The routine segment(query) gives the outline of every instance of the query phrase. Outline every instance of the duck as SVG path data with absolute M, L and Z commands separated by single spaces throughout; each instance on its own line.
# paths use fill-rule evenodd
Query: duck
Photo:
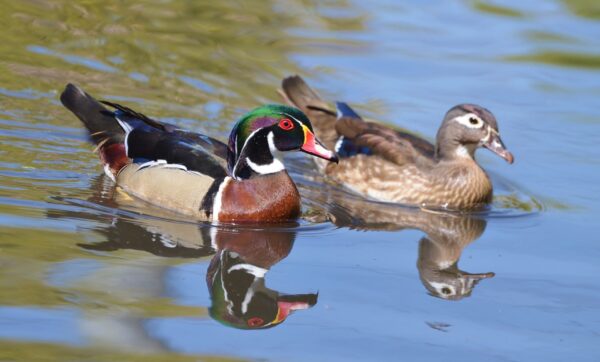
M 347 103 L 337 102 L 334 110 L 298 75 L 283 78 L 279 92 L 287 103 L 302 110 L 313 123 L 316 133 L 326 146 L 334 149 L 341 161 L 336 165 L 328 165 L 318 162 L 319 169 L 330 178 L 357 193 L 375 200 L 416 206 L 424 208 L 464 211 L 483 209 L 491 203 L 493 196 L 493 186 L 489 176 L 475 160 L 475 151 L 483 146 L 511 164 L 515 158 L 506 148 L 500 136 L 497 119 L 487 108 L 473 104 L 460 104 L 453 107 L 446 113 L 437 133 L 435 144 L 406 131 L 395 129 L 383 124 L 364 120 Z
M 296 233 L 293 229 L 276 229 L 262 228 L 262 230 L 237 228 L 230 230 L 221 228 L 217 231 L 215 240 L 216 252 L 207 269 L 206 280 L 212 305 L 208 309 L 210 317 L 226 326 L 239 329 L 267 329 L 280 325 L 291 315 L 298 311 L 310 309 L 317 304 L 318 293 L 287 294 L 271 288 L 267 284 L 267 274 L 273 266 L 287 257 L 292 249 Z
M 269 104 L 258 107 L 241 117 L 233 127 L 227 144 L 209 136 L 181 129 L 172 124 L 162 123 L 122 105 L 106 101 L 99 101 L 74 84 L 68 84 L 60 96 L 61 103 L 76 116 L 86 127 L 107 175 L 127 194 L 159 207 L 203 221 L 217 222 L 282 222 L 298 218 L 301 210 L 301 199 L 297 188 L 287 172 L 282 159 L 283 152 L 299 151 L 337 163 L 337 155 L 326 147 L 316 138 L 310 121 L 299 109 L 290 106 L 278 104 Z
M 440 210 L 421 209 L 398 204 L 367 200 L 359 196 L 337 188 L 326 190 L 316 188 L 308 191 L 307 197 L 325 206 L 323 220 L 328 220 L 337 227 L 363 231 L 382 231 L 393 232 L 397 235 L 405 230 L 417 230 L 422 234 L 418 243 L 417 269 L 421 283 L 430 296 L 442 299 L 455 301 L 470 297 L 481 280 L 491 279 L 495 276 L 495 272 L 469 272 L 459 267 L 460 260 L 465 249 L 483 237 L 488 222 L 482 212 L 456 212 Z M 471 258 L 476 259 L 476 252 Z

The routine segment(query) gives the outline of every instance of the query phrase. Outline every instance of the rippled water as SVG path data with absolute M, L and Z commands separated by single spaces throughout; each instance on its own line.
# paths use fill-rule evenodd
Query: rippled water
M 188 2 L 175 0 L 129 4 L 119 1 L 0 1 L 0 216 L 0 360 L 355 360 L 484 360 L 597 361 L 600 357 L 599 213 L 600 175 L 600 107 L 600 7 L 593 1 L 502 2 L 482 1 L 411 2 L 303 1 Z M 484 213 L 465 215 L 430 212 L 361 200 L 319 177 L 309 160 L 298 154 L 287 163 L 302 192 L 304 216 L 298 223 L 267 228 L 256 226 L 215 228 L 149 207 L 114 189 L 103 173 L 79 122 L 57 100 L 66 82 L 74 82 L 101 98 L 118 101 L 165 121 L 225 139 L 235 118 L 261 103 L 279 101 L 275 90 L 283 76 L 300 73 L 327 99 L 348 101 L 364 115 L 433 137 L 444 113 L 453 105 L 465 101 L 486 105 L 497 116 L 505 143 L 517 159 L 511 166 L 485 150 L 478 153 L 479 162 L 491 173 L 497 192 L 492 208 Z

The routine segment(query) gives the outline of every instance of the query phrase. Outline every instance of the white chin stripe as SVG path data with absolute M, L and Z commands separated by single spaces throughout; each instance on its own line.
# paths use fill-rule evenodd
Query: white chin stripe
M 269 132 L 267 136 L 267 140 L 268 144 L 273 160 L 270 164 L 262 165 L 257 164 L 252 161 L 249 156 L 246 159 L 247 163 L 251 169 L 255 172 L 259 174 L 266 174 L 275 173 L 281 171 L 285 168 L 282 162 L 279 158 L 281 152 L 276 147 L 274 141 L 274 136 L 273 132 Z
M 467 157 L 472 158 L 475 154 L 475 147 L 471 146 L 469 146 L 461 145 L 456 148 L 456 156 L 461 157 Z
M 246 158 L 246 161 L 249 167 L 255 172 L 259 174 L 269 174 L 278 172 L 284 170 L 285 168 L 282 162 L 278 159 L 274 157 L 272 162 L 270 164 L 262 165 L 257 164 L 250 160 L 250 158 Z
M 268 270 L 251 264 L 241 263 L 242 264 L 237 264 L 231 267 L 227 272 L 227 273 L 231 273 L 233 271 L 238 270 L 242 270 L 247 272 L 253 275 L 258 278 L 264 278 L 265 275 Z

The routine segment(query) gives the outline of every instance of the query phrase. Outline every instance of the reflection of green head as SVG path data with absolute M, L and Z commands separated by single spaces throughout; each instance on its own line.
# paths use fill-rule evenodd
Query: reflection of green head
M 211 306 L 208 311 L 212 318 L 227 326 L 242 329 L 261 329 L 273 327 L 284 321 L 292 311 L 311 307 L 317 302 L 317 294 L 289 295 L 281 295 L 276 291 L 266 288 L 264 284 L 264 274 L 266 270 L 246 263 L 236 253 L 225 250 L 215 256 L 218 260 L 213 259 L 209 268 L 207 281 L 211 296 Z

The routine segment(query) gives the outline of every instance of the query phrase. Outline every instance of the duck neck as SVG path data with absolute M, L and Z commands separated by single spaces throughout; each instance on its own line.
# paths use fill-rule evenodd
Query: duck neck
M 477 144 L 463 144 L 458 141 L 454 140 L 446 140 L 443 142 L 437 142 L 435 156 L 437 160 L 456 161 L 474 161 L 474 155 L 477 148 Z
M 265 175 L 277 173 L 286 170 L 284 166 L 278 151 L 275 146 L 273 138 L 273 133 L 264 129 L 256 131 L 250 135 L 237 155 L 235 155 L 235 150 L 229 149 L 228 165 L 232 176 L 237 180 L 243 180 L 252 178 L 261 175 Z

